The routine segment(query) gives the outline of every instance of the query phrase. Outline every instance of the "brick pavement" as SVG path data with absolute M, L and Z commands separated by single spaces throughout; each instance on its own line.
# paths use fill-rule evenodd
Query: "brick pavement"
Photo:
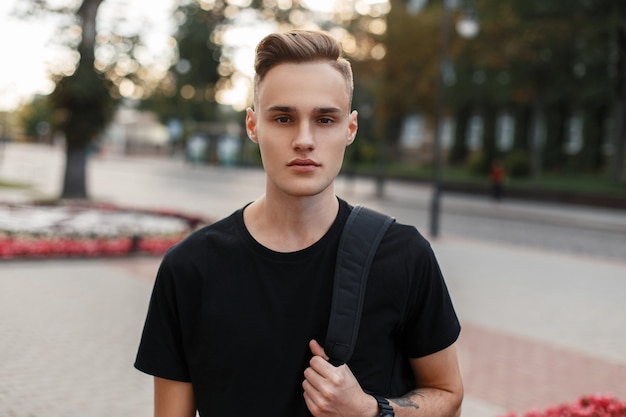
M 598 393 L 613 394 L 626 401 L 626 334 L 622 331 L 626 324 L 626 308 L 623 297 L 626 292 L 626 261 L 608 261 L 536 250 L 529 248 L 476 241 L 446 236 L 433 244 L 464 327 L 459 343 L 461 365 L 469 408 L 463 413 L 464 417 L 495 417 L 509 411 L 522 412 L 534 407 L 542 409 L 548 406 L 571 402 L 583 395 Z M 476 403 L 483 406 L 477 410 L 471 409 Z
M 113 267 L 109 262 L 96 260 L 74 260 L 70 261 L 2 262 L 0 268 L 0 417 L 103 417 L 120 416 L 147 417 L 152 414 L 151 386 L 148 379 L 131 368 L 149 295 L 149 282 L 135 279 L 131 271 Z
M 498 407 L 502 410 L 521 412 L 534 408 L 544 409 L 548 406 L 572 402 L 580 396 L 595 393 L 610 393 L 626 400 L 626 364 L 606 360 L 528 338 L 490 329 L 465 321 L 459 344 L 461 366 L 467 396 L 477 398 L 484 402 Z
M 124 416 L 147 416 L 152 413 L 150 378 L 132 369 L 132 363 L 154 276 L 159 262 L 157 258 L 139 257 L 119 260 L 92 260 L 13 262 L 0 263 L 0 318 L 0 332 L 0 415 L 20 417 Z M 617 361 L 587 354 L 577 349 L 514 333 L 518 330 L 513 323 L 509 332 L 465 319 L 459 346 L 461 366 L 466 389 L 464 417 L 495 417 L 511 410 L 520 412 L 532 408 L 572 401 L 581 395 L 599 392 L 612 393 L 626 399 L 626 361 Z M 448 247 L 437 244 L 445 262 Z M 460 299 L 459 310 L 466 309 L 465 301 Z M 453 294 L 457 284 L 453 278 L 450 286 Z

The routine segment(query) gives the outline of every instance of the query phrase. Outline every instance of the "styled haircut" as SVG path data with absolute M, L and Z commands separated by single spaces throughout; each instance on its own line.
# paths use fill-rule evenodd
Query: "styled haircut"
M 345 80 L 350 99 L 353 93 L 353 75 L 351 65 L 347 60 L 342 57 L 342 51 L 340 45 L 330 34 L 320 31 L 293 30 L 285 33 L 274 33 L 267 36 L 257 45 L 254 67 L 255 71 L 254 85 L 255 99 L 258 92 L 258 87 L 268 72 L 277 65 L 289 63 L 326 62 L 339 71 Z

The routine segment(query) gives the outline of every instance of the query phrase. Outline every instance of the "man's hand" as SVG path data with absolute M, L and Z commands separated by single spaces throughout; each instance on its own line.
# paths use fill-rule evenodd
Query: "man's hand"
M 375 417 L 378 413 L 378 406 L 376 400 L 370 395 L 364 392 L 353 374 L 346 364 L 336 367 L 329 363 L 323 348 L 315 340 L 311 340 L 309 344 L 313 357 L 310 362 L 310 367 L 305 370 L 304 375 L 305 379 L 303 383 L 305 402 L 310 412 L 316 417 L 351 417 Z

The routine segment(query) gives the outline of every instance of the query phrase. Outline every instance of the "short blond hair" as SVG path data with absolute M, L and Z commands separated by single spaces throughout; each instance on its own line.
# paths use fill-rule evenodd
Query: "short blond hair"
M 254 67 L 255 71 L 254 84 L 255 100 L 258 92 L 258 87 L 268 72 L 277 65 L 285 63 L 328 62 L 334 68 L 338 70 L 345 80 L 349 96 L 351 101 L 354 89 L 352 68 L 350 62 L 343 58 L 340 44 L 328 33 L 321 31 L 294 30 L 284 33 L 273 33 L 261 40 L 257 46 Z

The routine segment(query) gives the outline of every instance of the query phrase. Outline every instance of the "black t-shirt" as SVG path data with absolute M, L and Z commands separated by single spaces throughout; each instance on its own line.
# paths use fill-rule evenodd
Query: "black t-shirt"
M 201 416 L 221 417 L 233 416 L 310 417 L 302 395 L 303 374 L 311 357 L 308 342 L 314 338 L 323 345 L 329 317 L 333 274 L 340 234 L 352 207 L 341 199 L 338 216 L 326 234 L 312 246 L 296 252 L 286 253 L 275 252 L 257 243 L 244 226 L 242 208 L 226 218 L 194 233 L 170 250 L 164 258 L 157 276 L 135 365 L 136 369 L 161 378 L 192 382 L 197 407 Z M 407 358 L 419 358 L 450 346 L 459 336 L 460 326 L 438 265 L 428 242 L 411 226 L 394 223 L 384 236 L 371 267 L 357 344 L 349 366 L 365 390 L 393 397 L 402 395 L 411 389 Z

